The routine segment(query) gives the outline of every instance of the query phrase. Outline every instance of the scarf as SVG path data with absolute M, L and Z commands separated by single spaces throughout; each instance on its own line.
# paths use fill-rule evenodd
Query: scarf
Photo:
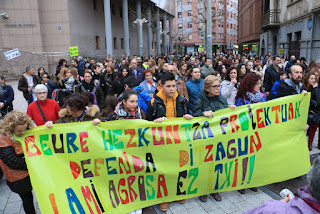
M 248 92 L 247 91 L 246 96 L 249 101 L 249 103 L 258 103 L 260 102 L 262 97 L 260 92 L 258 92 L 254 94 L 250 92 Z
M 152 81 L 147 81 L 146 79 L 146 83 L 152 85 L 155 83 L 151 80 Z
M 120 102 L 116 107 L 114 112 L 114 116 L 113 116 L 115 120 L 132 119 L 142 119 L 142 118 L 139 106 L 137 106 L 137 107 L 134 111 L 128 112 L 124 109 L 124 106 L 122 102 Z
M 92 80 L 89 84 L 84 81 L 82 81 L 82 84 L 85 89 L 89 92 L 92 92 L 95 86 L 94 85 L 93 81 Z
M 74 88 L 73 88 L 75 81 L 74 77 L 72 75 L 64 84 L 66 88 L 67 89 L 73 91 Z

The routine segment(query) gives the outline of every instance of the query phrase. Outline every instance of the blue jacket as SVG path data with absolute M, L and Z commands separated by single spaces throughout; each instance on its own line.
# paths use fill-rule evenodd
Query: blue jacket
M 276 79 L 275 83 L 273 85 L 271 90 L 272 98 L 273 99 L 277 98 L 277 90 L 281 82 L 282 82 L 284 81 L 279 79 L 279 78 L 277 79 Z
M 139 92 L 138 99 L 138 105 L 144 112 L 145 113 L 146 113 L 147 107 L 148 102 L 152 99 L 151 98 L 149 94 L 143 90 L 140 86 L 137 86 L 133 88 L 134 91 Z
M 155 82 L 153 85 L 152 84 L 150 90 L 146 82 L 147 81 L 144 81 L 140 83 L 140 87 L 141 87 L 143 91 L 148 92 L 146 93 L 155 95 L 155 92 L 157 85 Z
M 189 100 L 188 107 L 189 109 L 193 109 L 193 104 L 199 99 L 200 95 L 200 93 L 203 89 L 204 79 L 200 79 L 196 81 L 191 78 L 186 83 L 187 90 L 189 95 Z
M 143 80 L 143 75 L 144 71 L 140 68 L 137 67 L 136 70 L 136 75 L 135 75 L 133 70 L 131 67 L 130 70 L 129 75 L 134 76 L 135 76 L 136 80 L 137 79 L 139 85 Z
M 248 97 L 242 98 L 238 97 L 240 98 L 236 99 L 235 105 L 238 106 L 240 106 L 250 104 L 255 104 L 247 98 Z M 266 102 L 267 100 L 267 99 L 264 93 L 259 92 L 257 93 L 260 93 L 261 97 L 262 97 L 260 101 L 261 102 Z
M 77 67 L 78 71 L 78 74 L 83 77 L 85 69 L 85 62 L 81 60 L 80 62 L 79 60 L 79 63 Z
M 3 87 L 4 86 L 0 86 L 1 87 L 3 88 L 3 93 L 4 93 L 0 100 L 0 102 L 2 102 L 4 103 L 4 107 L 1 110 L 5 112 L 11 112 L 9 111 L 13 110 L 13 105 L 12 103 L 14 99 L 14 93 L 13 89 L 10 85 L 6 85 Z

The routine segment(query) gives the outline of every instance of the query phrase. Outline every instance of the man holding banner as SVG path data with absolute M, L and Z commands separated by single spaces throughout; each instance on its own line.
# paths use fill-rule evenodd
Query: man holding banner
M 190 119 L 194 118 L 189 114 L 188 115 L 187 101 L 184 97 L 180 96 L 176 89 L 176 83 L 175 76 L 171 73 L 166 72 L 162 76 L 160 81 L 161 83 L 161 89 L 148 105 L 146 115 L 146 119 L 150 121 L 154 121 L 160 124 L 164 120 L 179 117 L 183 117 L 186 119 Z M 160 211 L 167 211 L 169 206 L 167 202 L 160 204 Z M 177 201 L 182 204 L 184 203 L 184 200 Z

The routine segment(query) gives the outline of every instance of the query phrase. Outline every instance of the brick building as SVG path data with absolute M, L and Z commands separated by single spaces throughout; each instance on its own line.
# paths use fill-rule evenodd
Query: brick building
M 238 33 L 239 53 L 246 54 L 251 52 L 254 53 L 259 53 L 260 38 L 261 30 L 262 8 L 262 0 L 239 0 L 239 6 L 238 29 Z
M 197 52 L 205 49 L 206 27 L 206 16 L 207 0 L 176 0 L 176 12 L 175 17 L 173 20 L 175 30 L 173 34 L 175 39 L 174 42 L 179 53 Z M 212 0 L 212 34 L 213 52 L 226 52 L 235 50 L 237 43 L 237 34 L 238 0 Z

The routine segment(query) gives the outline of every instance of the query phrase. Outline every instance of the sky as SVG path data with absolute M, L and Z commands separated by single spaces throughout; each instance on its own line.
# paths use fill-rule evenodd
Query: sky
M 164 10 L 173 15 L 175 14 L 175 0 L 150 0 L 153 2 L 160 8 Z

